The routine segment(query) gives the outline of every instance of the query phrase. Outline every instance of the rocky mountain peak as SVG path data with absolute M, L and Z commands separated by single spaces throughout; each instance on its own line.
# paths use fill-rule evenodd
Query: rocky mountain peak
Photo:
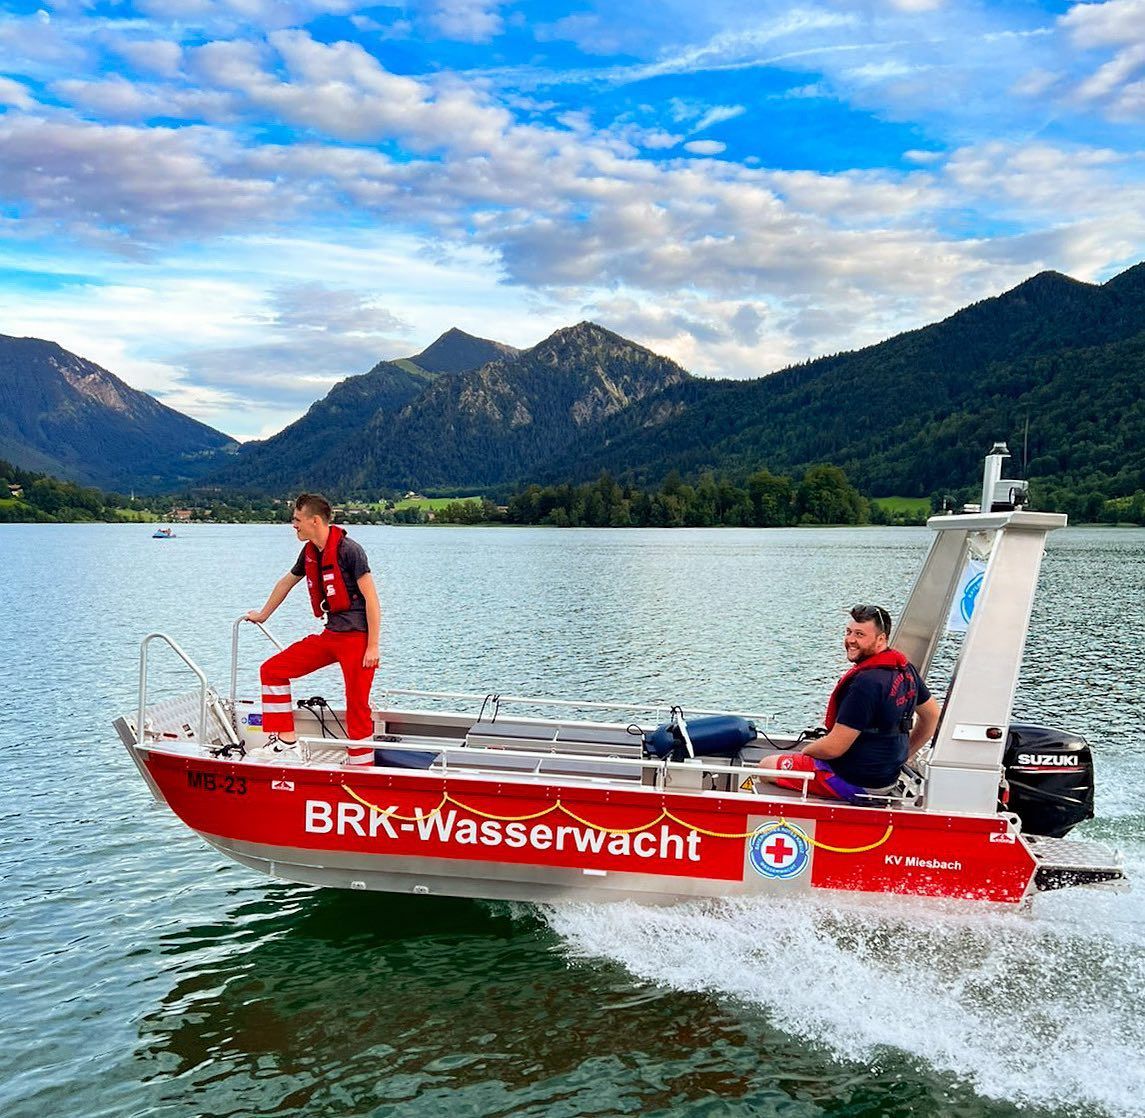
M 175 411 L 144 392 L 134 389 L 105 369 L 46 340 L 0 336 L 0 454 L 17 465 L 45 471 L 56 476 L 110 489 L 153 488 L 183 484 L 203 475 L 217 458 L 223 458 L 237 447 L 227 435 Z
M 507 344 L 471 335 L 454 327 L 446 331 L 424 350 L 408 360 L 422 369 L 438 374 L 455 374 L 477 368 L 491 361 L 515 355 L 519 351 Z

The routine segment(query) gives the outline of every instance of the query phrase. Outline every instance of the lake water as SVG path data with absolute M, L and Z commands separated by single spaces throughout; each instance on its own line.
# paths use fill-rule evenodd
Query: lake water
M 154 629 L 169 633 L 227 690 L 232 621 L 261 602 L 298 551 L 287 526 L 188 526 L 167 542 L 136 526 L 0 526 L 4 640 L 0 742 L 7 762 L 0 815 L 0 1116 L 23 1116 L 488 1115 L 1116 1115 L 1145 1114 L 1145 804 L 1142 733 L 1145 530 L 1066 530 L 1050 538 L 1016 713 L 1082 731 L 1098 750 L 1098 818 L 1074 833 L 1121 846 L 1138 891 L 1126 894 L 1072 891 L 1040 897 L 1029 915 L 893 900 L 729 901 L 655 909 L 626 904 L 553 908 L 330 892 L 273 883 L 223 859 L 152 802 L 109 723 L 136 705 L 139 639 Z M 385 609 L 381 685 L 609 699 L 661 698 L 698 706 L 765 711 L 783 729 L 815 724 L 843 662 L 839 643 L 847 604 L 877 600 L 898 612 L 929 537 L 925 529 L 643 531 L 380 527 L 355 530 L 371 557 Z M 284 641 L 314 624 L 299 589 L 268 626 Z M 244 625 L 241 688 L 251 693 L 266 641 Z M 155 692 L 190 689 L 171 656 L 156 652 Z M 298 693 L 341 696 L 336 675 Z M 932 682 L 951 664 L 952 638 L 945 639 Z

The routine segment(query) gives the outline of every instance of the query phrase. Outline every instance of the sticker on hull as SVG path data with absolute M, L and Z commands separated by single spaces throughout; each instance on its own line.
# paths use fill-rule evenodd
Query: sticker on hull
M 805 836 L 797 829 L 784 823 L 763 824 L 751 838 L 748 853 L 749 864 L 761 876 L 774 879 L 788 879 L 798 877 L 806 870 L 810 862 L 809 845 Z

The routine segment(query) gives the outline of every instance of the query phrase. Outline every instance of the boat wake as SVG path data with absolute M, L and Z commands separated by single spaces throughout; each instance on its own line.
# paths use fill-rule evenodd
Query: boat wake
M 1080 890 L 1041 896 L 1033 916 L 933 902 L 813 898 L 784 901 L 750 898 L 659 908 L 628 905 L 552 907 L 546 917 L 572 958 L 606 958 L 624 965 L 636 977 L 678 990 L 700 991 L 764 1011 L 774 1026 L 844 1060 L 872 1064 L 892 1049 L 962 1082 L 979 1095 L 1013 1103 L 1124 1116 L 1145 1114 L 1145 1069 L 1140 1060 L 1140 1014 L 1145 983 L 1145 928 L 1140 897 Z

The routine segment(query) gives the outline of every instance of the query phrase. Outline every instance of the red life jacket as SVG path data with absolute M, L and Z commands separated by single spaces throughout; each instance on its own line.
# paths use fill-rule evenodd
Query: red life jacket
M 304 552 L 304 569 L 313 611 L 316 617 L 322 617 L 324 612 L 333 613 L 343 612 L 351 608 L 351 595 L 344 578 L 338 559 L 339 542 L 347 534 L 343 528 L 332 525 L 324 548 L 320 554 L 314 543 L 308 543 Z
M 859 672 L 873 668 L 892 668 L 904 673 L 910 661 L 898 650 L 889 648 L 856 664 L 838 680 L 830 696 L 825 717 L 825 724 L 828 730 L 832 729 L 836 723 L 838 707 L 847 688 Z

